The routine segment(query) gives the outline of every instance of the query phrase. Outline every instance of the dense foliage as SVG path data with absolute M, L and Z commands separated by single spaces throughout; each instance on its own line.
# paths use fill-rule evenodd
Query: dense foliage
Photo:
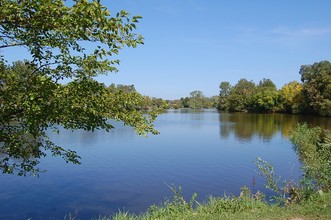
M 303 65 L 300 70 L 302 84 L 296 81 L 290 82 L 278 90 L 273 82 L 269 79 L 262 79 L 257 85 L 253 82 L 246 79 L 241 79 L 233 86 L 228 82 L 225 81 L 220 83 L 220 90 L 218 106 L 218 110 L 229 111 L 236 111 L 275 112 L 298 113 L 305 113 L 316 114 L 324 116 L 331 116 L 331 63 L 328 61 L 324 61 L 311 65 Z
M 304 104 L 307 112 L 317 113 L 321 115 L 327 116 L 331 116 L 331 63 L 327 61 L 321 61 L 323 62 L 315 63 L 312 65 L 303 65 L 300 70 L 302 85 L 303 83 L 303 95 L 305 100 Z
M 16 173 L 20 175 L 36 174 L 40 171 L 38 167 L 39 159 L 49 154 L 61 156 L 67 161 L 79 163 L 79 157 L 75 152 L 53 144 L 47 137 L 47 133 L 51 130 L 59 131 L 58 126 L 67 129 L 82 129 L 90 131 L 97 129 L 103 129 L 110 130 L 112 126 L 109 119 L 123 121 L 125 125 L 134 127 L 139 134 L 156 133 L 152 123 L 156 116 L 156 112 L 145 115 L 140 110 L 145 98 L 134 90 L 124 91 L 120 88 L 111 89 L 95 80 L 95 76 L 113 71 L 117 71 L 115 65 L 120 63 L 115 57 L 124 46 L 133 47 L 143 43 L 143 38 L 133 32 L 140 17 L 136 16 L 130 16 L 126 11 L 121 11 L 113 16 L 99 1 L 75 0 L 70 4 L 62 0 L 30 1 L 0 0 L 0 47 L 1 51 L 0 66 L 0 169 L 4 173 Z M 6 61 L 9 49 L 19 47 L 30 54 L 30 59 L 23 61 L 17 61 L 11 64 Z
M 278 111 L 293 113 L 298 113 L 303 112 L 302 105 L 303 102 L 304 104 L 304 100 L 302 90 L 302 84 L 296 81 L 293 81 L 283 86 L 279 92 L 280 98 L 280 102 L 278 106 Z
M 307 179 L 314 189 L 321 190 L 324 192 L 327 192 L 331 190 L 331 135 L 324 130 L 319 127 L 309 128 L 307 124 L 299 124 L 292 134 L 291 139 L 295 150 L 298 154 L 303 164 L 303 171 L 305 179 Z

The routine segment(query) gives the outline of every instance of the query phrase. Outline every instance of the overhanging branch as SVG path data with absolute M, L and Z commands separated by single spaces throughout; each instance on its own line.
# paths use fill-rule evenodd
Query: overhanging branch
M 0 45 L 0 49 L 11 47 L 20 46 L 25 46 L 25 44 L 23 43 L 16 43 L 14 44 Z

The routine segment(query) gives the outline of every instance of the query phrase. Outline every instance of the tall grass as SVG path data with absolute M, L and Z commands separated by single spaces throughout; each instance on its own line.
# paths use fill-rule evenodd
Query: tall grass
M 198 203 L 195 199 L 197 195 L 195 193 L 188 202 L 181 194 L 181 188 L 172 186 L 171 189 L 174 194 L 172 200 L 165 201 L 162 205 L 156 206 L 157 205 L 151 206 L 147 212 L 137 216 L 126 213 L 119 213 L 112 218 L 108 219 L 120 220 L 125 219 L 139 219 L 143 220 L 158 219 L 214 219 L 223 216 L 223 218 L 227 218 L 235 213 L 242 213 L 247 211 L 260 209 L 265 207 L 268 205 L 263 201 L 263 197 L 262 193 L 252 194 L 246 186 L 242 188 L 240 196 L 226 196 L 218 198 L 214 197 L 209 197 L 207 202 L 203 203 Z

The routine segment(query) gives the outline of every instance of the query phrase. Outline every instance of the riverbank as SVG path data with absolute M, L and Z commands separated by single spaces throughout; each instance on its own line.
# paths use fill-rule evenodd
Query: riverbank
M 128 213 L 121 212 L 112 217 L 99 217 L 99 220 L 136 220 L 159 219 L 225 219 L 252 220 L 267 219 L 271 220 L 275 219 L 304 220 L 331 219 L 331 193 L 325 193 L 312 198 L 311 200 L 305 201 L 299 204 L 293 204 L 281 207 L 276 205 L 270 205 L 260 200 L 254 195 L 242 195 L 239 197 L 233 197 L 211 198 L 206 204 L 200 204 L 194 203 L 193 208 L 190 202 L 179 201 L 175 194 L 174 201 L 167 202 L 162 206 L 157 207 L 152 206 L 149 211 L 140 215 L 132 215 Z

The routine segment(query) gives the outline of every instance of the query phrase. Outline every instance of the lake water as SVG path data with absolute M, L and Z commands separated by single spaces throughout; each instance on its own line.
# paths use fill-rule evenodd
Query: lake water
M 88 219 L 102 215 L 111 215 L 119 210 L 137 213 L 147 210 L 150 205 L 162 203 L 167 198 L 172 199 L 172 193 L 168 186 L 172 184 L 182 187 L 184 196 L 189 199 L 194 192 L 198 193 L 198 200 L 203 201 L 211 195 L 216 196 L 238 194 L 242 186 L 246 185 L 254 191 L 261 190 L 268 193 L 263 187 L 264 181 L 257 175 L 257 169 L 253 162 L 258 156 L 273 164 L 277 174 L 288 179 L 298 179 L 300 164 L 287 137 L 298 122 L 303 122 L 331 129 L 331 119 L 319 117 L 273 114 L 220 113 L 214 110 L 195 111 L 187 110 L 171 110 L 159 116 L 156 122 L 156 127 L 162 134 L 155 136 L 151 135 L 147 138 L 137 136 L 132 128 L 124 127 L 118 124 L 117 128 L 108 133 L 104 131 L 89 132 L 81 131 L 61 131 L 59 135 L 50 132 L 51 138 L 58 144 L 77 151 L 82 158 L 82 165 L 67 164 L 60 158 L 49 157 L 42 159 L 40 167 L 48 171 L 37 177 L 20 177 L 9 175 L 0 175 L 0 182 L 2 189 L 0 193 L 0 219 L 63 219 L 67 213 L 77 213 L 77 219 Z

